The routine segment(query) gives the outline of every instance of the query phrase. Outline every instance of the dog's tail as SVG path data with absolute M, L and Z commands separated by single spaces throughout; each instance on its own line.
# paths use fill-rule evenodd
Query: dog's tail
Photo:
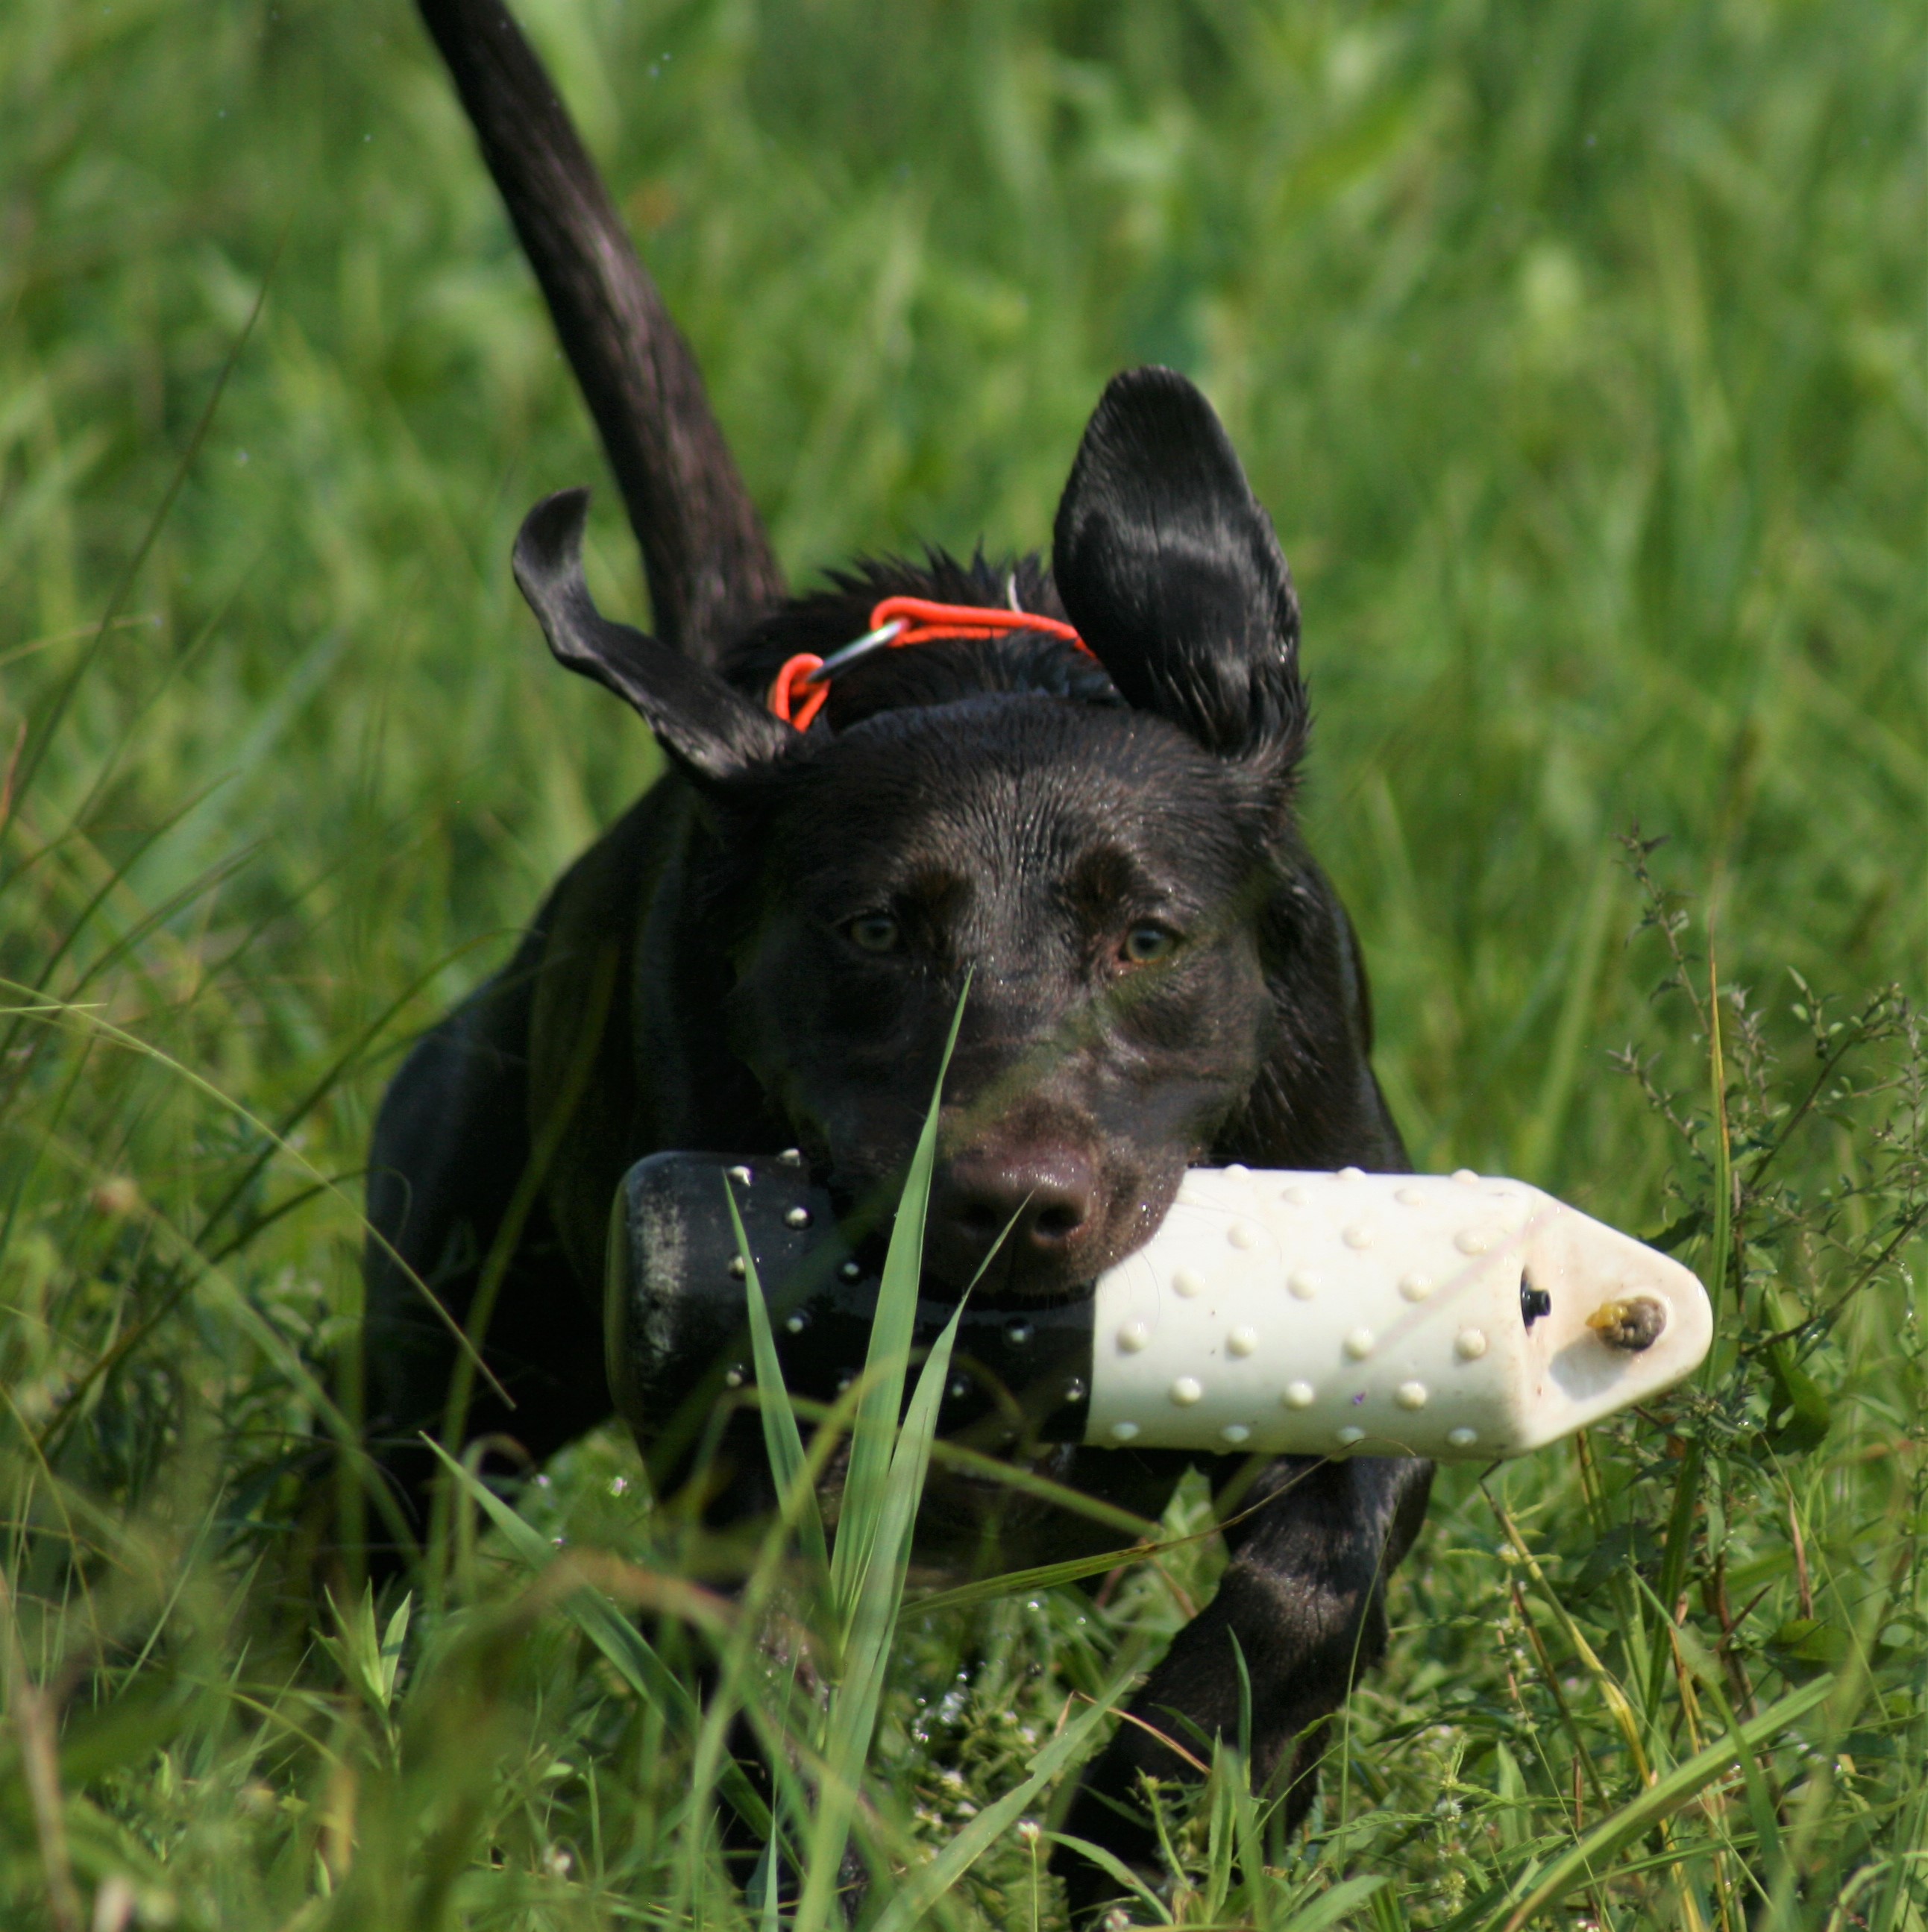
M 786 594 L 781 571 L 710 406 L 694 357 L 664 308 L 547 73 L 501 0 L 418 0 L 421 13 L 449 70 L 599 431 L 643 554 L 657 635 L 705 663 Z

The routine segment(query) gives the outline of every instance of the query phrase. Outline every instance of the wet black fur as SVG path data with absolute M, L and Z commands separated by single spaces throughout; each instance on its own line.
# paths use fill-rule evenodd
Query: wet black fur
M 1204 398 L 1170 371 L 1136 370 L 1113 382 L 1088 428 L 1057 516 L 1051 560 L 867 564 L 804 597 L 775 602 L 773 567 L 674 332 L 636 339 L 642 294 L 572 295 L 592 271 L 647 286 L 545 81 L 495 0 L 423 0 L 571 350 L 636 516 L 674 497 L 683 520 L 645 548 L 662 640 L 603 620 L 580 575 L 581 492 L 539 504 L 516 547 L 515 572 L 560 659 L 623 695 L 658 734 L 676 767 L 567 872 L 506 968 L 416 1046 L 384 1102 L 371 1156 L 366 1360 L 371 1438 L 407 1507 L 419 1511 L 430 1471 L 413 1432 L 443 1419 L 455 1354 L 410 1273 L 466 1324 L 491 1248 L 507 1256 L 485 1348 L 515 1407 L 479 1389 L 464 1434 L 503 1436 L 538 1460 L 608 1414 L 598 1305 L 607 1214 L 617 1178 L 642 1154 L 677 1147 L 764 1154 L 800 1144 L 830 1185 L 857 1201 L 901 1173 L 966 974 L 973 988 L 945 1096 L 946 1159 L 933 1210 L 932 1270 L 956 1282 L 975 1264 L 987 1201 L 1044 1193 L 1062 1205 L 1000 1262 L 989 1291 L 1017 1298 L 1065 1292 L 1149 1235 L 1188 1164 L 1400 1170 L 1407 1157 L 1371 1073 L 1366 981 L 1347 916 L 1297 835 L 1291 805 L 1308 722 L 1294 592 L 1270 524 Z M 1215 1599 L 1176 1640 L 1132 1708 L 1182 1742 L 1238 1730 L 1245 1660 L 1256 1772 L 1287 1780 L 1302 1814 L 1321 1724 L 1385 1643 L 1380 1588 L 1420 1526 L 1429 1465 L 1286 1458 L 1258 1475 Z M 801 735 L 770 717 L 761 695 L 785 657 L 848 643 L 893 592 L 1070 617 L 1098 659 L 1041 634 L 878 653 L 837 682 L 824 721 Z M 1116 1534 L 959 1480 L 935 1480 L 920 1523 L 920 1549 L 940 1560 L 1017 1564 L 1106 1546 Z M 1122 1724 L 1083 1780 L 1068 1828 L 1143 1864 L 1154 1844 L 1132 1802 L 1140 1772 L 1180 1776 L 1180 1761 L 1140 1726 Z M 1063 1448 L 1038 1454 L 1045 1473 L 1154 1516 L 1191 1459 L 1178 1454 Z M 656 364 L 655 406 L 687 418 L 622 442 L 604 422 L 624 361 Z M 713 1514 L 728 1520 L 767 1501 L 755 1428 L 726 1439 Z M 753 556 L 746 586 L 710 576 L 706 518 L 727 526 L 723 553 Z M 1071 1860 L 1065 1874 L 1080 1911 L 1113 1889 L 1095 1866 Z M 1173 937 L 1167 957 L 1130 958 L 1131 934 L 1149 926 Z M 895 938 L 883 953 L 856 944 L 857 923 L 884 914 Z M 543 180 L 570 188 L 545 227 Z

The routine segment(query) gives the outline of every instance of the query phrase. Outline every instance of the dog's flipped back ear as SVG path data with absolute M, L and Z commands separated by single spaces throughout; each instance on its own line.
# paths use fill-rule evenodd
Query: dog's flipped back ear
M 1055 520 L 1053 575 L 1066 611 L 1131 705 L 1168 718 L 1214 752 L 1285 778 L 1303 745 L 1308 710 L 1298 664 L 1299 614 L 1289 570 L 1269 517 L 1254 496 L 1224 430 L 1204 396 L 1186 378 L 1167 369 L 1144 367 L 1113 380 L 1088 425 Z
M 782 752 L 795 734 L 713 674 L 653 638 L 605 618 L 596 608 L 584 577 L 580 549 L 590 492 L 578 488 L 549 496 L 530 510 L 518 533 L 512 560 L 516 581 L 540 623 L 554 656 L 564 666 L 596 680 L 630 704 L 677 760 L 698 777 L 724 781 Z

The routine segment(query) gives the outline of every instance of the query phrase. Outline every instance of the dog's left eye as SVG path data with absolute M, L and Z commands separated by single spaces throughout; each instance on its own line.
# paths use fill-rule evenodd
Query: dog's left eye
M 1151 963 L 1168 958 L 1178 946 L 1179 936 L 1166 926 L 1146 921 L 1134 926 L 1127 932 L 1120 950 L 1122 958 L 1135 965 Z
M 886 913 L 865 914 L 849 922 L 844 929 L 853 944 L 864 952 L 880 955 L 897 951 L 901 942 L 901 929 L 897 920 Z

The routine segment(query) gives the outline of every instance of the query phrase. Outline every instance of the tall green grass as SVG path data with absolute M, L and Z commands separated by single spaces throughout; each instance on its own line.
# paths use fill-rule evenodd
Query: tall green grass
M 753 5 L 543 0 L 524 10 L 703 363 L 782 555 L 799 576 L 863 546 L 1040 543 L 1084 414 L 1114 368 L 1155 358 L 1194 373 L 1224 411 L 1299 572 L 1318 722 L 1305 809 L 1374 969 L 1383 1073 L 1420 1165 L 1512 1170 L 1676 1250 L 1717 1294 L 1722 1339 L 1704 1374 L 1661 1407 L 1514 1466 L 1443 1477 L 1430 1528 L 1392 1588 L 1393 1651 L 1338 1729 L 1310 1832 L 1287 1843 L 1225 1740 L 1201 1798 L 1166 1795 L 1170 1879 L 1137 1913 L 1191 1924 L 1916 1928 L 1928 1920 L 1928 1650 L 1920 1579 L 1924 790 L 1922 22 L 1875 2 L 1427 6 Z M 623 1442 L 594 1436 L 512 1496 L 470 1497 L 440 1597 L 314 1610 L 312 1477 L 351 1415 L 359 1177 L 371 1108 L 407 1036 L 497 962 L 548 879 L 657 768 L 635 720 L 550 668 L 505 566 L 526 503 L 599 471 L 591 438 L 446 86 L 404 6 L 16 1 L 0 12 L 0 1923 L 56 1927 L 729 1924 L 823 1913 L 848 1834 L 881 1923 L 1059 1923 L 1045 1859 L 1073 1760 L 1216 1574 L 1202 1486 L 1096 1595 L 1043 1586 L 872 1622 L 876 1723 L 827 1730 L 842 1661 L 763 1643 Z M 724 1824 L 761 1802 L 725 1750 L 730 1706 L 781 1748 L 775 1820 L 808 1898 L 726 1870 Z M 605 490 L 590 562 L 605 604 L 644 616 L 632 554 Z M 809 1598 L 809 1515 L 800 1492 L 766 1574 Z

